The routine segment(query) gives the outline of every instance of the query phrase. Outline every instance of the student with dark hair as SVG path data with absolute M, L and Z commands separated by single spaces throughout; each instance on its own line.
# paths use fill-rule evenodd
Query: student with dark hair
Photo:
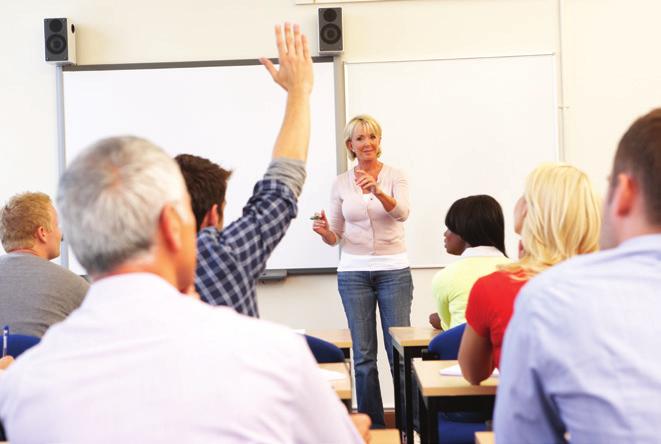
M 292 111 L 286 113 L 281 132 L 276 140 L 270 164 L 263 176 L 255 185 L 252 195 L 244 206 L 240 217 L 224 227 L 225 190 L 231 173 L 205 158 L 184 154 L 175 158 L 184 177 L 191 200 L 197 227 L 197 263 L 195 287 L 202 300 L 212 305 L 230 306 L 241 314 L 259 318 L 256 290 L 257 280 L 266 267 L 266 263 L 273 251 L 282 239 L 298 211 L 298 201 L 306 176 L 306 166 L 310 128 L 309 105 L 308 95 L 313 83 L 311 72 L 308 80 L 291 91 L 279 76 L 278 72 L 269 59 L 261 59 L 277 83 L 288 91 L 287 105 Z M 312 70 L 311 64 L 305 68 Z
M 198 232 L 203 228 L 210 227 L 222 228 L 227 184 L 232 172 L 225 169 L 205 158 L 188 154 L 179 154 L 175 159 L 180 168 L 190 195 L 193 212 L 196 220 L 196 228 Z
M 460 260 L 444 268 L 435 275 L 432 282 L 433 295 L 437 302 L 437 311 L 429 316 L 430 323 L 434 328 L 446 330 L 465 322 L 466 305 L 471 288 L 477 279 L 495 271 L 498 265 L 508 263 L 504 243 L 504 219 L 501 206 L 493 197 L 486 195 L 477 195 L 463 198 L 454 202 L 448 211 L 445 220 L 446 230 L 444 234 L 445 249 L 449 254 L 461 256 Z

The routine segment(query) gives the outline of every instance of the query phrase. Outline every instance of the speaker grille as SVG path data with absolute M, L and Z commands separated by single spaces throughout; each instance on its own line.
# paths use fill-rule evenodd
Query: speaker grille
M 66 48 L 66 42 L 65 38 L 60 35 L 52 35 L 47 39 L 46 46 L 48 51 L 54 54 L 59 54 L 63 52 Z
M 341 37 L 341 30 L 337 25 L 333 24 L 327 24 L 322 27 L 320 32 L 321 34 L 321 39 L 325 42 L 329 44 L 334 44 L 338 42 Z
M 61 20 L 57 19 L 50 20 L 49 27 L 49 28 L 51 32 L 56 33 L 57 33 L 61 32 L 64 26 Z
M 332 22 L 336 20 L 337 18 L 337 13 L 334 8 L 328 8 L 323 11 L 323 16 L 324 20 L 328 22 Z

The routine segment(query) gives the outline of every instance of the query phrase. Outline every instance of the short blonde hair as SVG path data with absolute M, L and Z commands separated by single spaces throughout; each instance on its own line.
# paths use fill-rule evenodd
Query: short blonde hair
M 365 114 L 361 115 L 358 115 L 352 118 L 347 124 L 344 129 L 344 142 L 351 160 L 354 160 L 356 157 L 355 153 L 350 150 L 347 144 L 351 139 L 355 128 L 359 125 L 373 133 L 380 138 L 382 137 L 382 130 L 380 124 L 372 116 Z M 381 147 L 379 146 L 377 157 L 381 156 Z
M 52 202 L 49 196 L 43 193 L 37 192 L 25 192 L 12 197 L 0 211 L 0 239 L 3 247 L 7 252 L 21 248 L 30 248 L 34 246 L 35 238 L 34 236 L 37 229 L 42 225 L 47 231 L 52 231 L 52 223 L 50 209 L 52 206 Z
M 521 278 L 527 279 L 564 260 L 578 254 L 590 253 L 598 250 L 601 224 L 600 199 L 587 175 L 579 169 L 567 164 L 541 164 L 527 177 L 524 195 L 527 211 L 522 225 L 521 238 L 523 253 L 519 261 L 500 268 L 514 274 Z

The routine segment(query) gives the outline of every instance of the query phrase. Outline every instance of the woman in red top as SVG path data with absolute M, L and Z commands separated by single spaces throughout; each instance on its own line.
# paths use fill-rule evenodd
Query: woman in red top
M 574 255 L 597 251 L 601 224 L 599 199 L 586 174 L 572 166 L 564 164 L 543 164 L 535 169 L 527 178 L 524 194 L 517 203 L 514 210 L 515 232 L 521 235 L 520 257 L 518 262 L 502 266 L 499 270 L 476 281 L 470 293 L 466 313 L 467 324 L 460 347 L 458 359 L 465 379 L 476 385 L 490 376 L 494 368 L 498 367 L 504 333 L 511 317 L 516 296 L 523 285 L 531 278 L 548 268 Z

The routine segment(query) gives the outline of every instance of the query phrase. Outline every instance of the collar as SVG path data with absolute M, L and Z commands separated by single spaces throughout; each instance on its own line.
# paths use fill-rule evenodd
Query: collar
M 504 257 L 503 253 L 495 247 L 489 246 L 479 246 L 475 247 L 466 248 L 460 257 Z

